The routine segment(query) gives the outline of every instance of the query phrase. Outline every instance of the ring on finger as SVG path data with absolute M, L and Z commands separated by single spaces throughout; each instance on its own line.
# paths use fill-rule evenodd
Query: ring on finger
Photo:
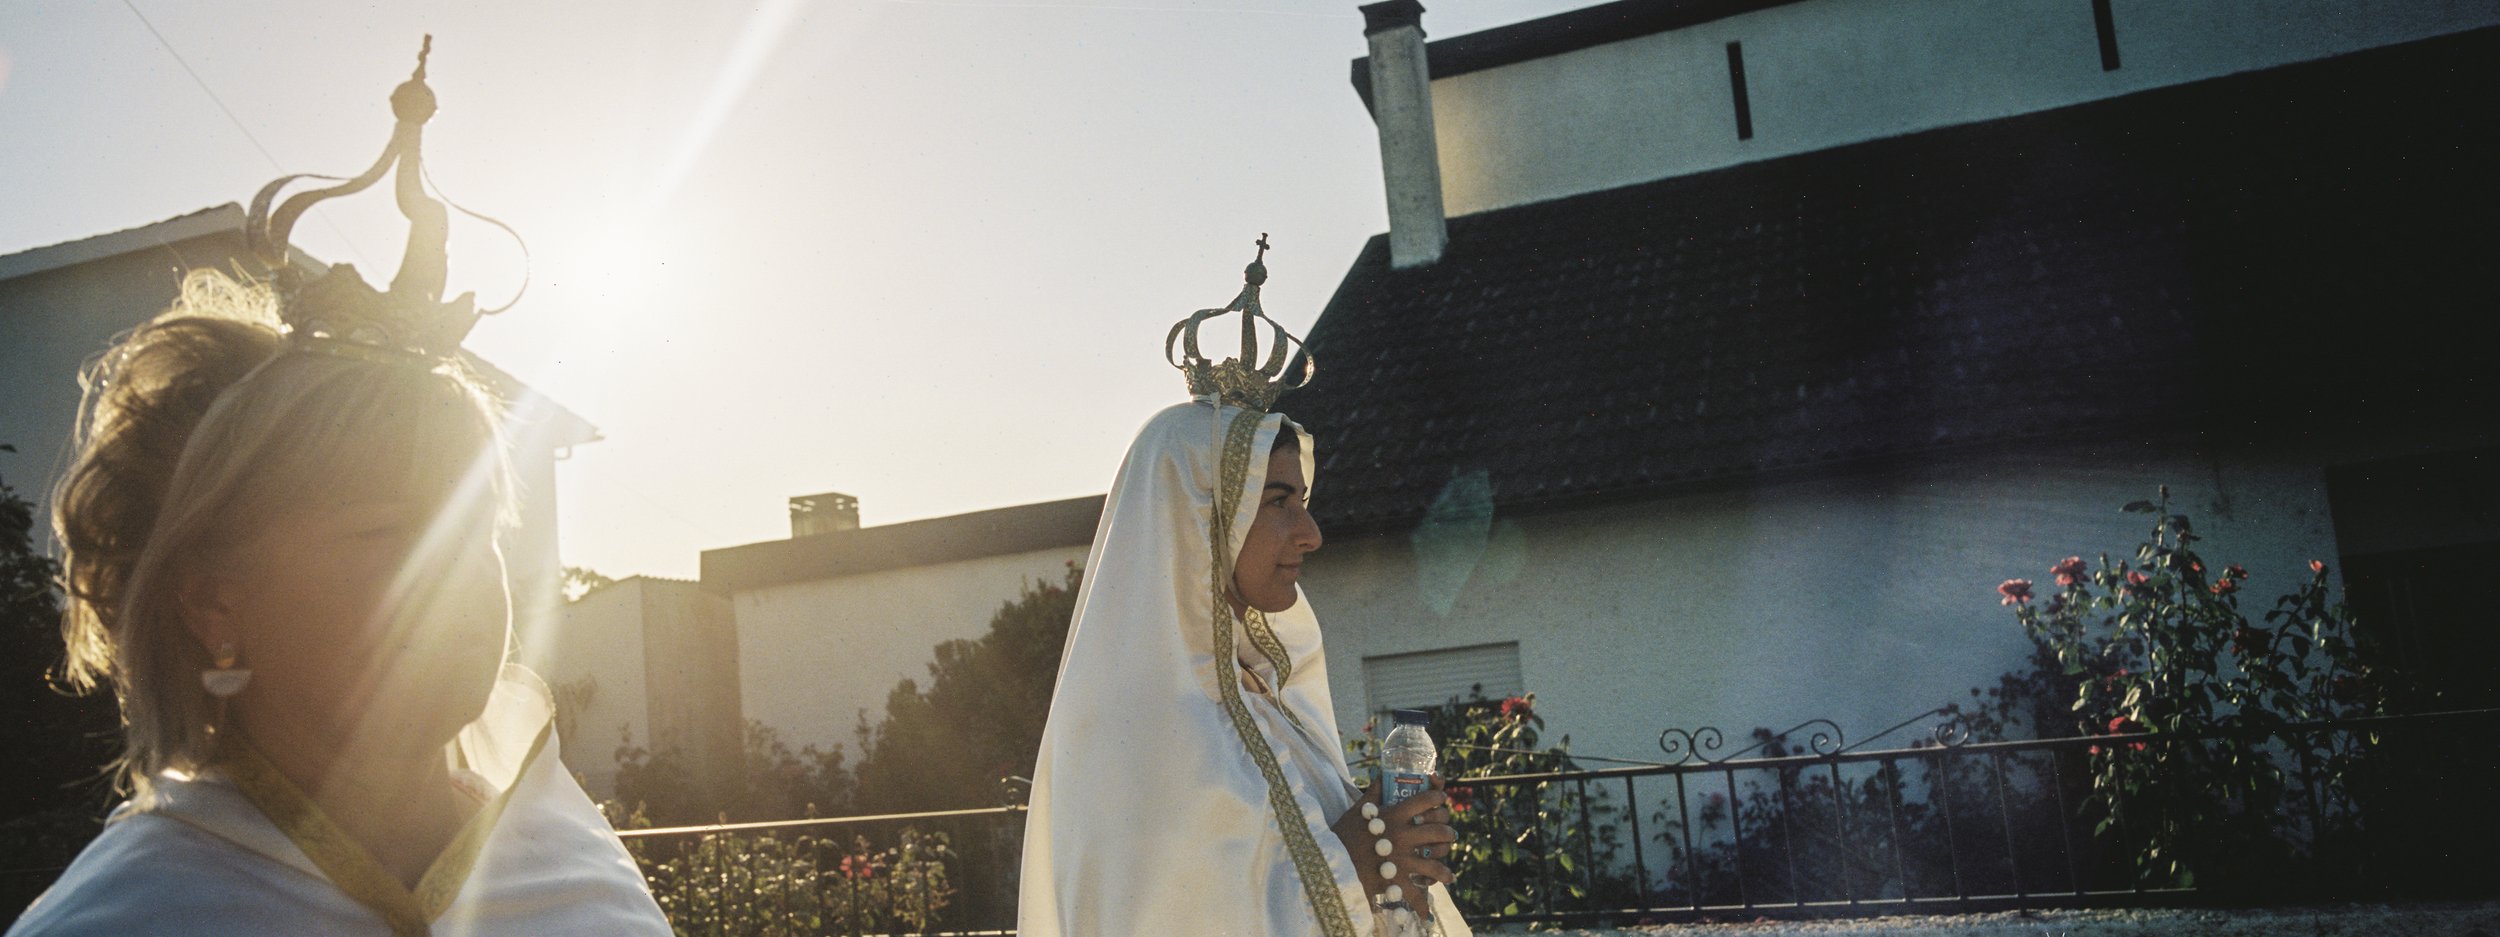
M 1425 859 L 1431 859 L 1434 854 L 1432 847 L 1428 846 L 1418 846 L 1415 851 L 1417 857 Z

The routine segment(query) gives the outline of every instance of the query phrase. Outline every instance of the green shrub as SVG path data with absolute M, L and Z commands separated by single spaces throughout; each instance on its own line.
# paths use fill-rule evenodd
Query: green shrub
M 1459 877 L 1451 890 L 1454 903 L 1469 915 L 1516 915 L 1621 903 L 1631 891 L 1631 881 L 1616 861 L 1619 809 L 1602 784 L 1594 790 L 1579 784 L 1539 781 L 1514 784 L 1465 784 L 1450 789 L 1453 824 L 1459 835 L 1447 862 Z M 1474 698 L 1432 707 L 1428 729 L 1439 748 L 1441 775 L 1453 779 L 1581 770 L 1569 753 L 1569 738 L 1552 747 L 1540 747 L 1545 721 L 1536 711 L 1534 694 L 1489 701 L 1479 691 Z M 1369 780 L 1377 761 L 1371 736 L 1377 725 L 1366 725 L 1365 737 L 1347 742 L 1359 779 Z
M 2166 485 L 2156 500 L 2131 503 L 2124 510 L 2154 515 L 2152 530 L 2130 558 L 2113 563 L 2105 552 L 2091 565 L 2076 555 L 2050 567 L 2058 589 L 2036 598 L 2031 580 L 2007 579 L 1997 591 L 2072 686 L 2072 722 L 2083 735 L 2144 736 L 2090 747 L 2089 777 L 2100 836 L 2114 837 L 2132 852 L 2142 882 L 2192 888 L 2224 872 L 2233 888 L 2277 875 L 2292 862 L 2349 832 L 2358 816 L 2345 781 L 2362 759 L 2369 735 L 2336 732 L 2265 735 L 2221 734 L 2194 741 L 2165 742 L 2160 736 L 2240 729 L 2267 730 L 2301 722 L 2386 714 L 2386 686 L 2363 660 L 2349 611 L 2330 599 L 2328 569 L 2321 560 L 2254 622 L 2242 607 L 2252 573 L 2238 564 L 2209 563 L 2193 545 L 2200 540 L 2187 515 L 2171 513 Z
M 947 836 L 906 827 L 893 847 L 874 849 L 863 835 L 849 842 L 803 834 L 797 836 L 710 834 L 688 841 L 636 838 L 625 841 L 650 881 L 655 897 L 678 933 L 740 937 L 922 933 L 937 927 L 955 892 L 947 867 L 952 857 Z

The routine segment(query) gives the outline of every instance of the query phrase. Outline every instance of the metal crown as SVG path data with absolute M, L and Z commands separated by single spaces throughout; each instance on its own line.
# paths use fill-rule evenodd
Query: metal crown
M 1260 411 L 1268 410 L 1281 394 L 1308 384 L 1317 367 L 1300 340 L 1262 312 L 1258 294 L 1268 275 L 1262 259 L 1269 246 L 1264 232 L 1256 243 L 1258 255 L 1244 270 L 1245 287 L 1230 303 L 1221 308 L 1199 310 L 1173 325 L 1166 337 L 1165 360 L 1183 373 L 1192 397 L 1213 396 L 1219 403 Z M 1198 331 L 1210 319 L 1233 312 L 1241 313 L 1240 356 L 1215 363 L 1200 352 Z M 1271 329 L 1265 361 L 1254 367 L 1249 363 L 1259 360 L 1258 324 L 1263 321 Z M 1298 359 L 1301 366 L 1288 374 L 1289 364 Z M 1176 341 L 1181 354 L 1174 356 Z
M 253 198 L 245 224 L 246 243 L 256 258 L 273 269 L 283 318 L 296 341 L 325 351 L 434 359 L 452 357 L 480 316 L 499 313 L 512 304 L 480 311 L 471 292 L 445 303 L 441 298 L 447 274 L 448 214 L 443 201 L 427 196 L 421 158 L 422 127 L 438 109 L 433 91 L 424 83 L 432 39 L 427 35 L 411 78 L 397 87 L 390 98 L 396 121 L 392 136 L 378 160 L 362 174 L 351 179 L 311 174 L 286 175 L 264 186 Z M 335 264 L 317 276 L 294 263 L 289 241 L 293 227 L 315 203 L 367 189 L 396 167 L 394 190 L 398 207 L 411 226 L 400 267 L 387 292 L 369 286 L 349 263 Z M 338 181 L 338 185 L 296 193 L 272 210 L 271 203 L 286 185 L 304 178 Z M 510 232 L 508 225 L 477 216 Z

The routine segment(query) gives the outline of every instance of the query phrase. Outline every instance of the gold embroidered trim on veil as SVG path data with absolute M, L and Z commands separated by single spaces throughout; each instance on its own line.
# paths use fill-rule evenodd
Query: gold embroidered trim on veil
M 1290 681 L 1292 666 L 1288 651 L 1267 621 L 1264 614 L 1256 609 L 1245 609 L 1245 630 L 1253 646 L 1270 662 L 1276 673 L 1275 683 L 1280 686 Z
M 247 742 L 231 746 L 231 756 L 223 766 L 243 794 L 339 888 L 351 898 L 381 916 L 396 937 L 423 937 L 430 934 L 430 922 L 442 914 L 465 884 L 495 824 L 544 747 L 553 724 L 542 728 L 510 785 L 479 808 L 427 870 L 411 892 Z
M 1326 859 L 1270 745 L 1245 704 L 1240 683 L 1222 663 L 1233 661 L 1237 652 L 1230 603 L 1231 556 L 1230 546 L 1232 522 L 1246 478 L 1251 445 L 1264 412 L 1246 409 L 1238 412 L 1229 426 L 1219 455 L 1220 469 L 1211 526 L 1213 632 L 1219 700 L 1267 783 L 1271 808 L 1308 900 L 1324 933 L 1330 937 L 1359 937 Z M 1280 641 L 1271 662 L 1282 658 Z

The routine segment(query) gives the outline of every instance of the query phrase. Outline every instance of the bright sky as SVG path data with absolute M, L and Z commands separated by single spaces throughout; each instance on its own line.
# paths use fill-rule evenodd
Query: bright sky
M 565 559 L 609 574 L 695 575 L 699 550 L 786 537 L 786 498 L 831 490 L 858 495 L 870 525 L 1102 492 L 1134 427 L 1183 393 L 1158 346 L 1172 320 L 1231 299 L 1259 232 L 1272 234 L 1266 309 L 1292 330 L 1307 331 L 1365 239 L 1386 228 L 1374 130 L 1348 83 L 1349 61 L 1366 51 L 1355 0 L 952 0 L 358 3 L 0 1 L 0 255 L 126 228 L 248 197 L 281 171 L 352 175 L 370 164 L 389 134 L 388 91 L 408 74 L 422 33 L 436 36 L 429 78 L 443 106 L 427 129 L 427 167 L 451 199 L 516 226 L 533 251 L 531 292 L 514 312 L 480 325 L 469 346 L 594 422 L 606 436 L 558 468 Z M 404 234 L 380 189 L 297 227 L 298 244 L 386 281 Z M 499 303 L 518 280 L 517 252 L 491 228 L 455 226 L 452 285 Z M 1424 16 L 1433 37 L 1458 35 L 1584 5 L 1580 0 L 1440 0 Z

